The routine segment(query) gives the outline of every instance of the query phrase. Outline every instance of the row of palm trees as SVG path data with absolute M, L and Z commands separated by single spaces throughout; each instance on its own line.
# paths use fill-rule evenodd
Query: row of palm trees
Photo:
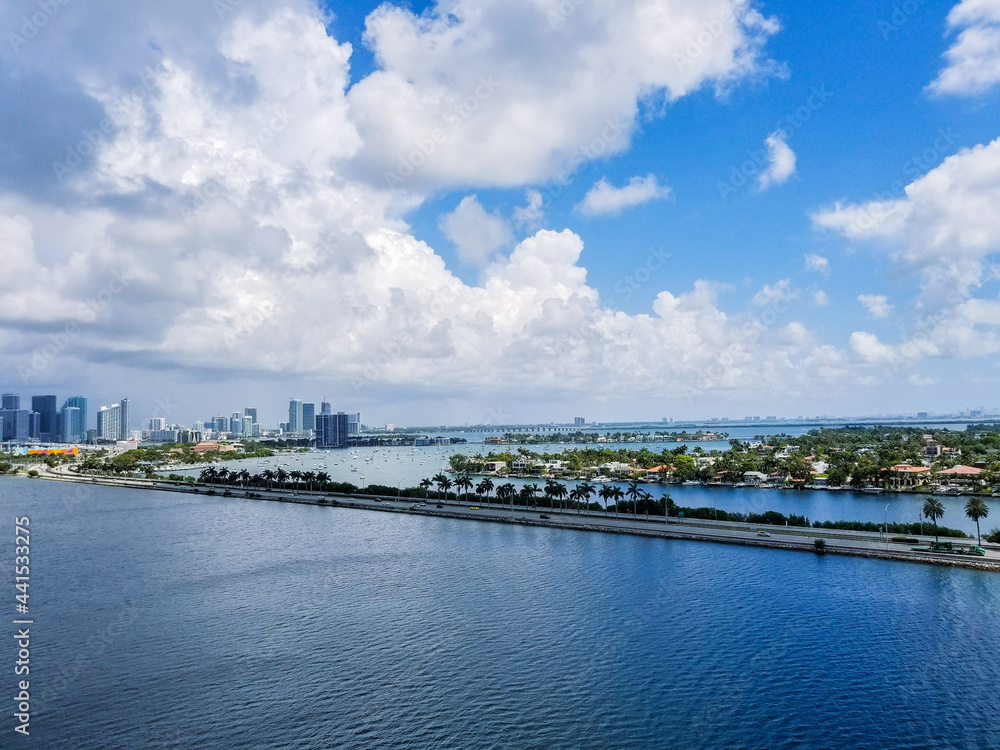
M 209 466 L 200 472 L 199 481 L 207 484 L 238 485 L 242 487 L 260 487 L 286 489 L 306 489 L 310 490 L 323 488 L 332 480 L 326 471 L 318 472 L 293 470 L 287 473 L 282 467 L 275 470 L 267 469 L 262 472 L 251 474 L 247 469 L 233 470 L 222 467 Z
M 605 513 L 609 512 L 610 502 L 614 501 L 614 511 L 616 515 L 621 511 L 621 499 L 627 496 L 632 502 L 632 515 L 638 515 L 641 504 L 648 518 L 650 508 L 656 504 L 652 495 L 644 490 L 635 482 L 629 483 L 627 491 L 612 485 L 604 485 L 599 489 L 588 482 L 581 482 L 571 490 L 563 483 L 553 480 L 547 480 L 543 489 L 536 484 L 525 484 L 519 490 L 513 483 L 506 483 L 496 486 L 490 478 L 484 478 L 477 485 L 470 476 L 462 475 L 452 480 L 442 472 L 431 478 L 425 478 L 419 484 L 426 492 L 436 485 L 440 498 L 447 498 L 449 490 L 453 487 L 458 491 L 460 502 L 463 494 L 468 501 L 470 492 L 474 490 L 477 499 L 485 497 L 488 504 L 492 493 L 503 504 L 509 503 L 513 511 L 516 499 L 525 507 L 531 506 L 536 509 L 539 493 L 545 496 L 548 508 L 569 510 L 571 506 L 578 511 L 592 509 L 590 498 L 596 495 L 604 501 L 603 508 L 599 505 L 596 509 L 603 509 Z M 661 499 L 663 506 L 663 514 L 667 512 L 671 503 L 669 495 L 663 495 Z

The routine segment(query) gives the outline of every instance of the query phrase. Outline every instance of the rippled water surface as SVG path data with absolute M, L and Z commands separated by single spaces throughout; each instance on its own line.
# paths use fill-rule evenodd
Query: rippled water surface
M 7 717 L 0 746 L 44 748 L 352 748 L 999 747 L 1000 575 L 901 563 L 306 506 L 6 479 L 0 481 L 0 503 L 6 516 L 32 517 L 32 732 L 29 741 L 16 736 Z M 13 541 L 12 522 L 0 561 L 10 572 Z M 13 695 L 13 670 L 3 666 L 5 696 Z

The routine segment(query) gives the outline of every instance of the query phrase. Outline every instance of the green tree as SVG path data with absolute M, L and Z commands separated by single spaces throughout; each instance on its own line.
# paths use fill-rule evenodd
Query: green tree
M 463 475 L 455 479 L 455 485 L 457 490 L 465 490 L 466 499 L 468 499 L 468 492 L 473 486 L 473 482 L 470 476 Z
M 978 497 L 972 497 L 967 502 L 965 506 L 965 515 L 976 522 L 977 528 L 977 543 L 981 546 L 980 523 L 980 519 L 988 517 L 989 511 L 989 507 L 983 499 Z
M 480 481 L 476 488 L 476 492 L 477 496 L 484 495 L 486 496 L 488 502 L 490 493 L 494 488 L 494 484 L 491 479 L 485 478 Z
M 943 517 L 944 513 L 944 507 L 940 501 L 932 497 L 925 498 L 923 509 L 923 516 L 933 521 L 935 532 L 935 541 L 938 541 L 937 519 Z

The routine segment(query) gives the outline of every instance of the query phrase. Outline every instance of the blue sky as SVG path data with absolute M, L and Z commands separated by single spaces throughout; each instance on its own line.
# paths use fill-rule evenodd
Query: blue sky
M 8 145 L 0 159 L 0 229 L 13 281 L 1 286 L 0 341 L 12 391 L 85 391 L 99 402 L 131 395 L 147 412 L 167 400 L 187 420 L 254 402 L 278 417 L 286 397 L 338 393 L 346 411 L 361 409 L 385 422 L 561 418 L 582 411 L 597 418 L 955 410 L 992 403 L 997 375 L 1000 219 L 990 213 L 999 191 L 1000 2 L 973 0 L 952 4 L 744 2 L 740 0 L 629 2 L 534 0 L 397 4 L 222 1 L 211 8 L 191 0 L 168 11 L 148 2 L 94 11 L 68 4 L 34 28 L 35 3 L 18 2 L 0 30 L 0 129 Z M 436 128 L 442 139 L 401 179 L 390 178 Z M 604 156 L 587 151 L 611 120 L 625 125 Z M 532 222 L 517 218 L 535 191 L 542 201 Z M 129 279 L 115 291 L 115 272 Z

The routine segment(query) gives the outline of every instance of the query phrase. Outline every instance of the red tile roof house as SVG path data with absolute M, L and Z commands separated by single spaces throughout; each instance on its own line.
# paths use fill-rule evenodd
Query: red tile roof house
M 914 466 L 907 464 L 898 464 L 888 468 L 888 484 L 893 488 L 898 489 L 906 487 L 914 487 L 924 483 L 930 478 L 931 472 L 931 468 L 920 466 Z
M 956 485 L 969 485 L 978 483 L 979 479 L 979 475 L 983 474 L 983 469 L 967 466 L 957 465 L 948 469 L 937 471 L 934 477 L 943 484 Z

